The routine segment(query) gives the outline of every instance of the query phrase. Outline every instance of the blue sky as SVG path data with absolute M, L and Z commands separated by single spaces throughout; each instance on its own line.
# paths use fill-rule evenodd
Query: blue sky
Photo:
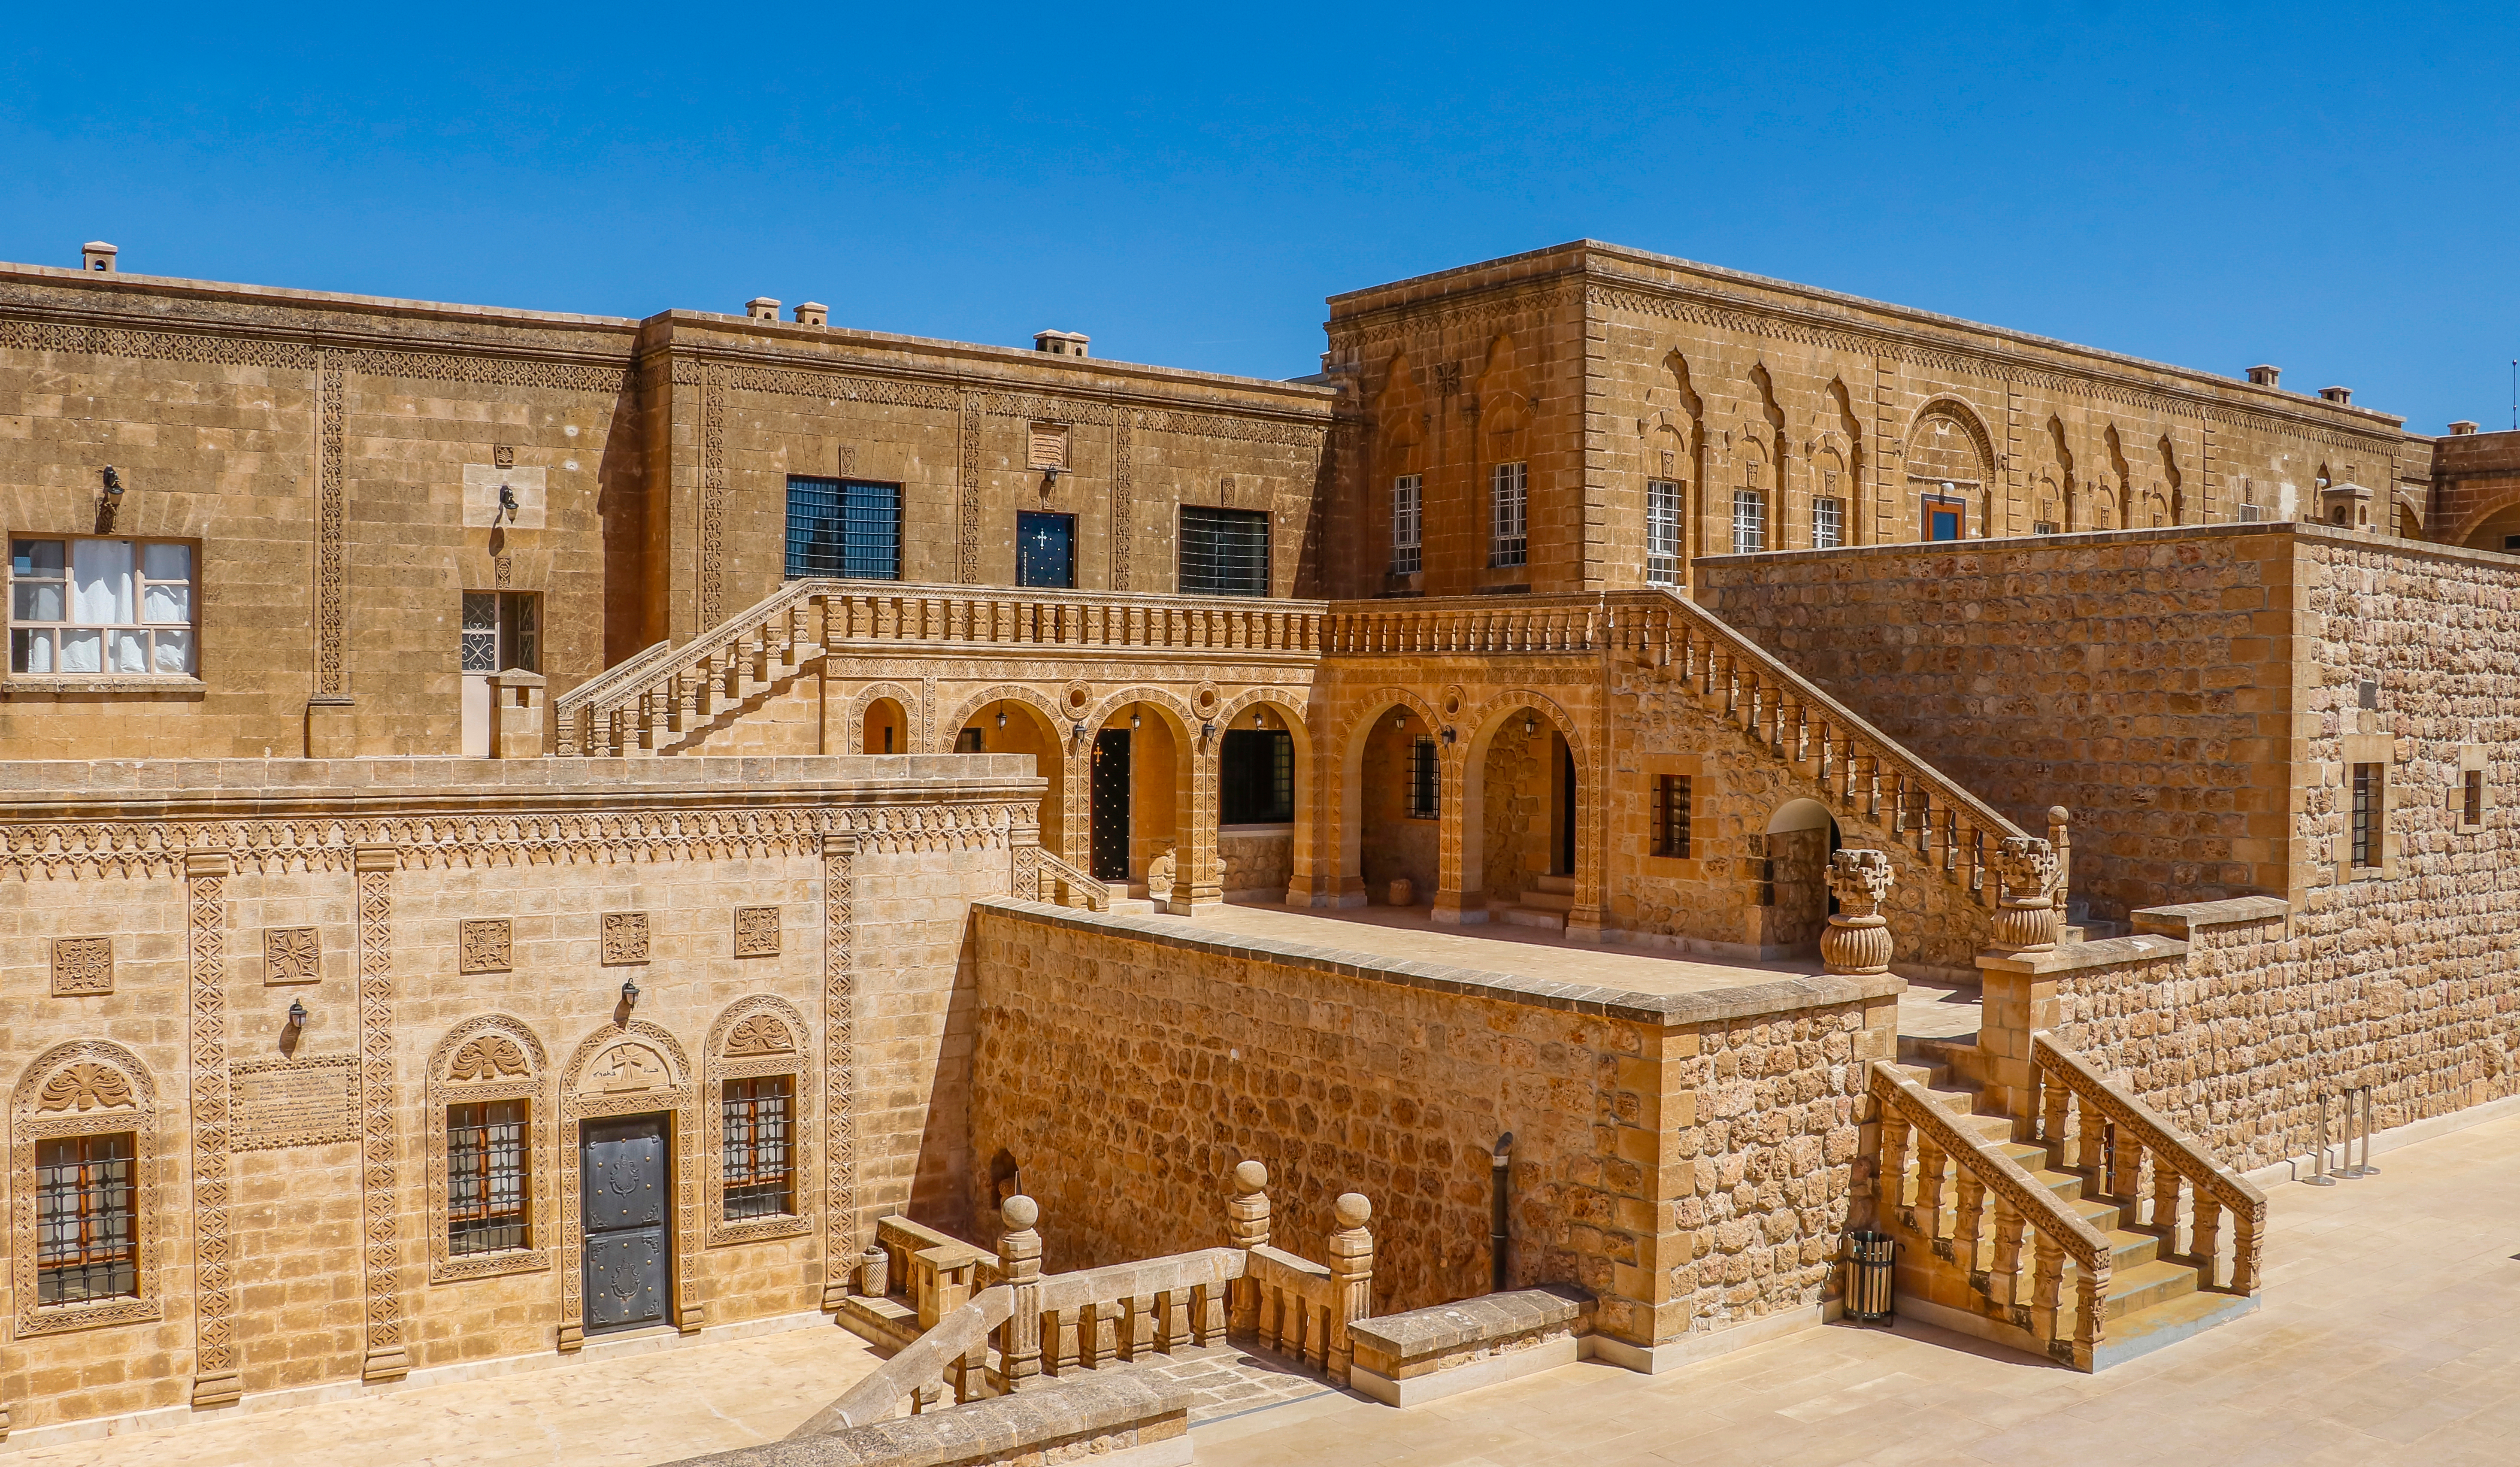
M 2520 6 L 2484 8 L 1692 6 L 1021 10 L 812 7 L 539 9 L 20 7 L 0 61 L 0 258 L 72 264 L 87 238 L 122 245 L 127 268 L 156 273 L 635 316 L 671 306 L 736 311 L 752 295 L 829 302 L 835 323 L 1019 344 L 1045 325 L 1092 333 L 1098 354 L 1275 377 L 1314 370 L 1327 294 L 1588 235 L 2226 373 L 2272 361 L 2303 391 L 2337 382 L 2425 432 L 2460 416 L 2509 426 L 2509 359 L 2520 355 L 2520 188 L 2514 188 Z

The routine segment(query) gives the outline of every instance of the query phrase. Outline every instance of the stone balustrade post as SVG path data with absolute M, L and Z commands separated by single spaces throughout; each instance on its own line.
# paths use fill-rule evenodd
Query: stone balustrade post
M 2008 955 L 2053 951 L 2060 932 L 2051 894 L 2060 865 L 2053 846 L 2048 841 L 2028 837 L 2004 837 L 1994 855 L 1994 865 L 2002 889 L 1995 923 L 1994 951 Z
M 1328 1239 L 1328 1264 L 1332 1278 L 1332 1302 L 1324 1369 L 1332 1382 L 1343 1387 L 1349 1383 L 1352 1352 L 1349 1325 L 1372 1315 L 1371 1285 L 1375 1245 L 1367 1225 L 1372 1213 L 1367 1197 L 1349 1192 L 1338 1197 L 1333 1209 L 1338 1226 Z
M 541 757 L 545 752 L 549 710 L 546 698 L 547 680 L 542 674 L 520 669 L 512 669 L 492 674 L 488 680 L 491 702 L 490 756 L 505 759 Z
M 1248 1269 L 1248 1252 L 1268 1246 L 1271 1236 L 1271 1203 L 1266 1190 L 1269 1177 L 1265 1165 L 1256 1160 L 1246 1160 L 1238 1165 L 1232 1176 L 1236 1192 L 1229 1204 L 1229 1245 L 1246 1251 L 1246 1276 L 1231 1282 L 1228 1331 L 1234 1336 L 1248 1338 L 1258 1333 L 1260 1308 L 1259 1285 Z
M 1011 1314 L 1002 1329 L 1000 1344 L 1001 1366 L 997 1385 L 1006 1392 L 1019 1391 L 1041 1384 L 1041 1238 L 1035 1227 L 1039 1215 L 1038 1205 L 1030 1197 L 1017 1193 L 1001 1206 L 1000 1215 L 1008 1229 L 998 1243 L 1000 1270 L 1012 1295 Z
M 1879 908 L 1895 883 L 1895 872 L 1883 851 L 1868 849 L 1841 849 L 1831 854 L 1827 883 L 1841 909 L 1830 916 L 1821 943 L 1824 970 L 1829 974 L 1868 975 L 1887 973 L 1895 945 Z
M 2052 895 L 2052 906 L 2061 922 L 2068 917 L 2071 860 L 2070 814 L 2066 806 L 2051 806 L 2048 811 L 2048 839 L 2055 853 L 2057 862 L 2056 875 Z

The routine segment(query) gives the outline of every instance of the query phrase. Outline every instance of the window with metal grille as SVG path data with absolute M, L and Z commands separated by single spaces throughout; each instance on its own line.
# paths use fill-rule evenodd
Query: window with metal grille
M 139 1296 L 134 1132 L 66 1137 L 37 1143 L 35 1186 L 37 1211 L 37 1305 L 50 1306 Z
M 1492 476 L 1492 540 L 1491 567 L 1512 567 L 1527 564 L 1527 465 L 1521 462 L 1496 464 Z
M 539 597 L 536 593 L 466 591 L 462 597 L 461 671 L 472 673 L 488 673 L 514 669 L 539 671 Z
M 1844 544 L 1844 500 L 1832 497 L 1824 497 L 1814 500 L 1814 530 L 1813 543 L 1815 548 L 1835 548 Z
M 1440 815 L 1440 764 L 1436 742 L 1431 736 L 1419 736 L 1412 746 L 1408 814 L 1410 818 L 1433 820 Z
M 1765 506 L 1763 493 L 1753 487 L 1735 490 L 1733 497 L 1732 547 L 1734 554 L 1756 553 L 1765 550 Z
M 791 1118 L 793 1077 L 776 1076 L 725 1080 L 722 1104 L 724 1216 L 727 1221 L 793 1214 Z
M 181 542 L 80 538 L 11 540 L 11 671 L 31 674 L 91 674 L 190 677 L 196 666 L 194 546 Z
M 2483 770 L 2463 771 L 2463 805 L 2462 822 L 2468 825 L 2479 825 L 2483 822 L 2485 775 Z
M 788 490 L 786 579 L 821 576 L 893 580 L 902 578 L 902 501 L 900 484 L 790 476 Z
M 1221 824 L 1282 824 L 1293 819 L 1293 769 L 1291 734 L 1284 731 L 1244 729 L 1224 733 L 1220 773 Z
M 1681 486 L 1676 481 L 1654 480 L 1646 483 L 1646 578 L 1650 583 L 1673 584 L 1678 583 L 1681 546 Z
M 2374 762 L 2352 765 L 2351 829 L 2351 865 L 2362 868 L 2378 867 L 2382 856 L 2381 816 L 2384 786 L 2382 766 Z
M 1690 776 L 1664 774 L 1655 777 L 1652 855 L 1686 859 L 1690 855 L 1690 819 L 1691 780 Z
M 1264 511 L 1246 511 L 1186 505 L 1181 508 L 1179 553 L 1179 589 L 1182 594 L 1263 596 L 1269 594 L 1270 516 Z
M 1418 573 L 1421 568 L 1422 544 L 1422 476 L 1407 475 L 1395 478 L 1392 498 L 1392 548 L 1390 572 L 1395 574 Z
M 447 1119 L 448 1183 L 447 1210 L 449 1254 L 463 1256 L 527 1247 L 528 1104 L 523 1099 L 449 1106 Z

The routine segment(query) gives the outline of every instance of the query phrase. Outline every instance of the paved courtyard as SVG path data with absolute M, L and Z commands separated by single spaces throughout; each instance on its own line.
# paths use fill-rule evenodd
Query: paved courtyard
M 2273 1187 L 2266 1307 L 2238 1323 L 2095 1377 L 1927 1329 L 1822 1328 L 1653 1379 L 1589 1362 L 1401 1412 L 1219 1352 L 1175 1367 L 1202 1390 L 1194 1440 L 1201 1467 L 1379 1464 L 1383 1467 L 1643 1467 L 1647 1464 L 2405 1464 L 2437 1467 L 2520 1460 L 2520 1116 L 2381 1154 L 2382 1175 L 2328 1188 Z M 254 1412 L 100 1441 L 40 1445 L 8 1454 L 31 1467 L 329 1467 L 387 1463 L 638 1467 L 780 1437 L 874 1365 L 872 1352 L 840 1330 L 818 1327 L 351 1399 Z

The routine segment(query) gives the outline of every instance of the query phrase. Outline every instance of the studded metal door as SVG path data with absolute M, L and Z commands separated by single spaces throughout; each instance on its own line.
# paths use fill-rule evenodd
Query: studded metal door
M 581 1186 L 583 1197 L 585 1332 L 590 1335 L 666 1321 L 670 1293 L 671 1229 L 667 1117 L 654 1115 L 591 1121 L 584 1125 Z
M 1091 874 L 1101 882 L 1126 882 L 1129 878 L 1131 736 L 1127 729 L 1101 730 L 1094 747 L 1091 786 Z

